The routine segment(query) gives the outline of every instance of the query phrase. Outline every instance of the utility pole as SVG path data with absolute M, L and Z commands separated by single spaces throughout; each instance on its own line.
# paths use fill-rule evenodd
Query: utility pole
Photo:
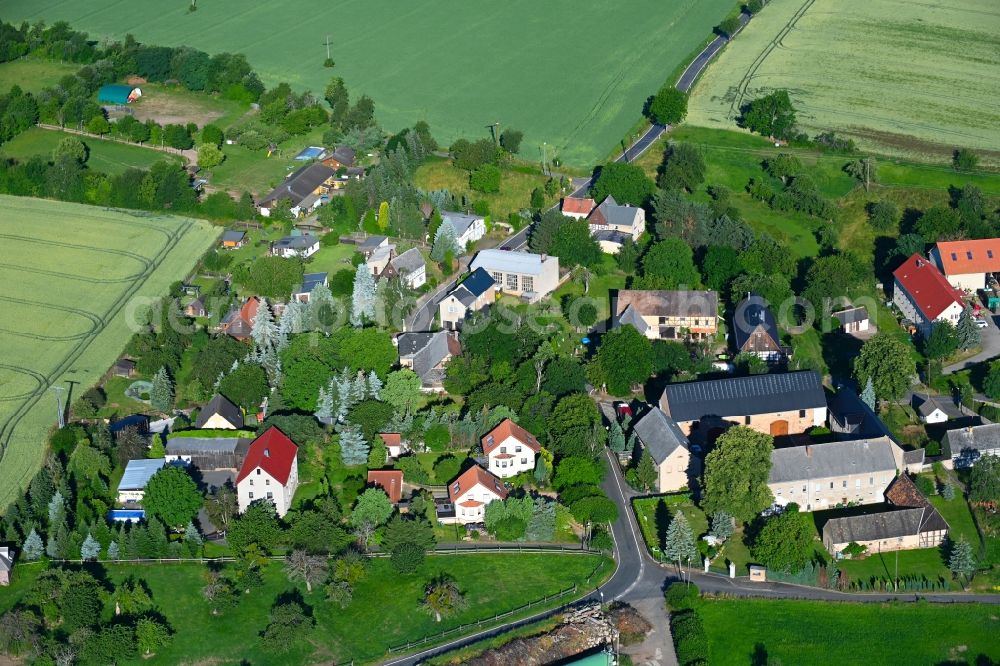
M 66 389 L 58 386 L 53 386 L 49 388 L 55 392 L 57 407 L 57 422 L 60 429 L 62 429 L 65 425 L 65 418 L 62 400 L 62 393 Z
M 547 142 L 543 142 L 542 147 L 542 167 L 543 175 L 551 175 L 546 173 L 547 167 Z
M 328 33 L 326 36 L 326 56 L 327 60 L 331 60 L 330 49 L 330 36 Z

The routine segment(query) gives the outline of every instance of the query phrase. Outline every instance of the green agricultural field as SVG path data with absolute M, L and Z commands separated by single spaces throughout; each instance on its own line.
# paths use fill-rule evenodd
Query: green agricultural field
M 143 147 L 87 137 L 73 137 L 82 141 L 89 149 L 88 166 L 93 170 L 111 174 L 118 174 L 131 167 L 147 169 L 158 161 L 169 161 L 180 163 L 181 159 L 177 156 Z M 53 130 L 49 130 L 33 127 L 15 137 L 11 141 L 0 146 L 0 156 L 12 157 L 22 160 L 39 155 L 50 159 L 54 149 L 63 138 L 73 135 Z
M 55 84 L 65 75 L 74 74 L 82 66 L 77 64 L 63 63 L 39 59 L 22 58 L 18 60 L 0 64 L 0 93 L 6 93 L 12 85 L 17 85 L 26 91 L 34 92 Z
M 544 141 L 568 163 L 589 166 L 609 153 L 637 121 L 645 99 L 708 37 L 716 24 L 738 5 L 734 0 L 681 0 L 674 2 L 579 0 L 516 0 L 500 3 L 424 0 L 406 3 L 339 0 L 302 0 L 248 5 L 240 0 L 213 0 L 188 13 L 189 3 L 122 3 L 115 0 L 69 3 L 59 0 L 7 0 L 1 13 L 7 21 L 65 20 L 96 37 L 122 38 L 129 33 L 150 44 L 194 46 L 209 52 L 243 52 L 267 84 L 283 80 L 321 95 L 330 76 L 343 76 L 355 97 L 363 92 L 374 98 L 380 123 L 393 131 L 424 118 L 444 145 L 461 136 L 488 137 L 487 125 L 497 122 L 526 132 L 522 153 L 535 160 Z M 336 68 L 323 68 L 327 35 Z
M 715 665 L 775 664 L 779 663 L 803 666 L 835 664 L 874 666 L 904 664 L 980 663 L 978 656 L 985 655 L 990 661 L 1000 659 L 1000 643 L 996 639 L 1000 626 L 996 608 L 990 605 L 909 603 L 887 604 L 813 602 L 809 601 L 709 599 L 697 605 L 709 640 L 709 662 Z
M 0 327 L 0 472 L 0 508 L 20 494 L 42 461 L 47 434 L 56 421 L 55 395 L 49 386 L 72 387 L 76 396 L 102 376 L 117 358 L 132 333 L 137 315 L 149 301 L 164 294 L 171 283 L 184 277 L 218 236 L 218 229 L 203 221 L 155 214 L 122 212 L 60 202 L 0 196 L 0 235 L 3 251 L 0 261 L 0 280 L 5 285 L 0 298 L 7 313 Z
M 781 88 L 788 89 L 799 112 L 799 124 L 810 134 L 829 129 L 854 138 L 860 145 L 899 155 L 941 159 L 957 145 L 991 151 L 991 161 L 1000 162 L 1000 114 L 995 103 L 1000 94 L 1000 40 L 996 27 L 1000 22 L 1000 6 L 993 0 L 948 0 L 932 3 L 901 3 L 891 0 L 845 3 L 834 0 L 773 0 L 705 72 L 693 93 L 689 107 L 690 123 L 714 127 L 733 127 L 741 105 L 766 92 Z

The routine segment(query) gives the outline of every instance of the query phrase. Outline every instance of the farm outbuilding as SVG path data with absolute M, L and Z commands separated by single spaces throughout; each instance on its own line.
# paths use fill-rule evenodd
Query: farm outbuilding
M 98 92 L 98 102 L 110 104 L 127 104 L 142 96 L 141 88 L 126 85 L 116 84 L 109 84 L 101 87 Z

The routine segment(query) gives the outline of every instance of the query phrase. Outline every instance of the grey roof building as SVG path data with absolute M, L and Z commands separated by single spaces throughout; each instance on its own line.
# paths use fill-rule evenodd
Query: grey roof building
M 388 244 L 388 237 L 383 235 L 373 235 L 367 237 L 359 243 L 357 247 L 359 252 L 366 256 L 373 252 L 378 248 Z
M 277 187 L 258 203 L 258 208 L 269 208 L 282 199 L 288 199 L 292 208 L 298 206 L 318 188 L 335 175 L 335 169 L 320 162 L 316 162 L 302 167 L 291 174 Z
M 244 423 L 243 416 L 240 408 L 222 395 L 217 393 L 201 410 L 195 423 L 195 428 L 221 428 L 238 429 L 243 427 Z
M 220 438 L 175 436 L 167 440 L 165 448 L 166 460 L 171 462 L 177 460 L 194 465 L 201 471 L 210 471 L 226 469 L 231 470 L 239 469 L 253 440 L 252 438 L 225 437 Z
M 809 479 L 813 480 L 834 477 L 855 476 L 879 472 L 893 472 L 897 469 L 891 441 L 886 437 L 869 440 L 837 441 L 774 449 L 771 455 L 772 466 L 769 477 L 769 484 L 782 484 Z
M 678 448 L 689 450 L 689 440 L 680 429 L 675 421 L 665 414 L 659 408 L 653 408 L 634 424 L 634 432 L 649 452 L 655 462 L 659 464 L 666 460 Z
M 812 370 L 789 373 L 755 375 L 667 385 L 660 401 L 661 409 L 677 422 L 687 422 L 699 420 L 706 417 L 726 417 L 796 411 L 806 409 L 826 409 L 825 394 L 819 374 Z
M 442 220 L 447 221 L 451 223 L 456 233 L 456 238 L 461 238 L 476 221 L 483 219 L 481 216 L 464 214 L 466 213 L 448 211 L 442 211 Z
M 765 299 L 755 294 L 751 294 L 739 303 L 734 314 L 732 332 L 735 345 L 737 351 L 757 354 L 766 360 L 775 360 L 783 354 L 780 342 L 780 332 L 775 319 Z
M 149 480 L 162 468 L 168 463 L 164 458 L 157 459 L 143 459 L 129 460 L 127 464 L 123 476 L 118 486 L 119 494 L 123 491 L 143 491 Z
M 422 255 L 417 248 L 412 248 L 390 260 L 390 265 L 393 266 L 399 275 L 406 276 L 425 267 L 425 261 Z
M 418 332 L 401 334 L 396 338 L 401 366 L 412 369 L 420 378 L 425 389 L 435 389 L 441 388 L 444 376 L 443 363 L 461 351 L 457 339 L 446 331 Z
M 948 530 L 948 526 L 941 515 L 934 509 L 929 507 L 896 509 L 869 514 L 830 519 L 823 527 L 824 541 L 828 540 L 835 544 L 855 542 L 859 543 L 911 536 L 930 531 Z
M 946 431 L 944 441 L 947 446 L 954 467 L 961 468 L 971 467 L 979 458 L 985 455 L 1000 456 L 1000 424 L 990 424 L 968 427 Z

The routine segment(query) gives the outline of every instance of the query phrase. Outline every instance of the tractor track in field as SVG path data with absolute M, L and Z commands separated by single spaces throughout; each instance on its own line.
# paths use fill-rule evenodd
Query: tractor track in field
M 105 327 L 103 325 L 99 330 L 79 339 L 78 343 L 72 347 L 59 364 L 46 375 L 22 366 L 6 365 L 0 366 L 19 373 L 28 375 L 35 379 L 40 385 L 33 391 L 20 394 L 25 399 L 4 422 L 0 424 L 0 465 L 6 456 L 9 443 L 18 424 L 37 403 L 56 379 L 68 371 Z M 146 282 L 183 237 L 187 234 L 194 222 L 189 221 L 170 230 L 145 222 L 136 222 L 82 215 L 78 217 L 87 217 L 117 224 L 142 226 L 148 230 L 160 232 L 167 239 L 153 258 L 144 257 L 145 269 L 130 287 L 122 292 L 110 306 L 104 316 L 92 315 L 104 322 L 111 322 L 126 304 Z M 20 488 L 24 486 L 27 480 L 23 475 L 21 479 L 7 481 L 10 485 Z M 18 398 L 9 396 L 0 400 L 9 401 Z M 132 215 L 142 220 L 142 215 Z
M 736 94 L 731 105 L 729 113 L 731 118 L 737 117 L 750 82 L 757 71 L 771 53 L 780 46 L 782 41 L 795 27 L 797 23 L 814 4 L 816 0 L 806 0 L 786 24 L 757 57 L 745 73 L 736 87 Z
M 55 336 L 27 333 L 0 326 L 0 332 L 41 341 L 69 341 L 87 337 L 106 325 L 105 319 L 94 313 L 88 311 L 66 306 L 55 305 L 0 295 L 0 301 L 4 301 L 24 305 L 28 305 L 50 310 L 56 310 L 61 312 L 75 314 L 89 321 L 91 326 L 88 330 L 75 335 L 67 336 Z

